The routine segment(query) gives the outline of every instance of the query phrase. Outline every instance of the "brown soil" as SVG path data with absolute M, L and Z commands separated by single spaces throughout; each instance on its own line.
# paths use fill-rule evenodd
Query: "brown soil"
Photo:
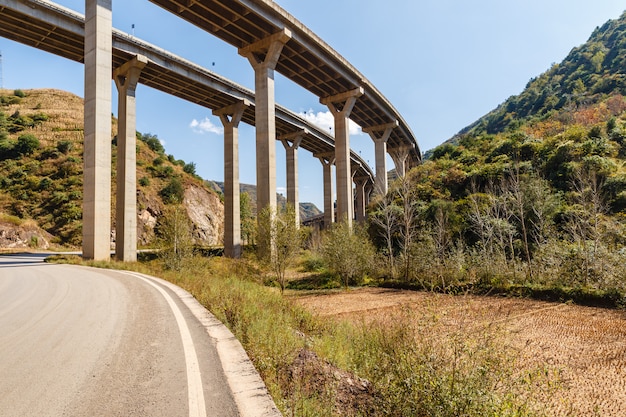
M 519 354 L 518 363 L 529 371 L 541 369 L 549 372 L 553 380 L 557 378 L 557 388 L 544 393 L 542 401 L 548 416 L 626 416 L 626 312 L 513 298 L 458 296 L 395 290 L 365 288 L 341 292 L 335 292 L 295 297 L 297 302 L 322 317 L 350 320 L 354 322 L 388 320 L 395 313 L 407 308 L 418 314 L 435 314 L 443 326 L 440 328 L 476 332 L 495 325 L 504 330 L 509 343 Z

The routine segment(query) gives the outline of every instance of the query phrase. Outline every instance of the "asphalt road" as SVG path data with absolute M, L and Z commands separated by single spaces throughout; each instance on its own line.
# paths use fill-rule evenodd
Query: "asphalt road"
M 0 416 L 169 416 L 238 416 L 241 410 L 233 396 L 216 348 L 216 340 L 209 335 L 206 328 L 172 289 L 158 280 L 128 273 L 64 265 L 44 264 L 40 255 L 0 256 Z

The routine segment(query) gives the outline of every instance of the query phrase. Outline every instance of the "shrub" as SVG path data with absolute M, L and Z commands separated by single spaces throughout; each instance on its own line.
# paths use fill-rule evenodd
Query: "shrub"
M 351 230 L 346 221 L 334 225 L 323 237 L 321 252 L 325 262 L 329 269 L 341 277 L 345 287 L 356 284 L 361 283 L 364 277 L 371 269 L 371 263 L 375 256 L 375 250 L 364 228 L 359 225 L 354 225 L 354 230 Z
M 26 96 L 26 94 L 21 89 L 18 89 L 14 90 L 14 96 L 21 98 L 27 97 Z
M 63 140 L 58 143 L 56 147 L 58 151 L 64 154 L 68 154 L 73 148 L 73 142 L 72 142 L 68 140 Z
M 183 171 L 189 174 L 194 175 L 196 174 L 196 164 L 193 162 L 191 162 L 183 165 Z
M 173 204 L 182 203 L 184 196 L 184 188 L 179 178 L 172 178 L 170 182 L 160 191 L 160 195 L 166 204 Z
M 139 184 L 144 187 L 150 185 L 150 179 L 144 176 L 145 177 L 140 178 L 139 180 Z
M 18 154 L 23 155 L 29 155 L 33 153 L 37 149 L 40 147 L 40 143 L 38 139 L 34 135 L 30 134 L 25 134 L 18 137 L 17 143 L 15 146 L 15 150 Z
M 189 260 L 193 255 L 193 249 L 192 226 L 185 209 L 182 205 L 176 205 L 167 209 L 158 228 L 160 250 L 158 255 L 167 269 L 177 270 L 181 270 L 186 260 Z

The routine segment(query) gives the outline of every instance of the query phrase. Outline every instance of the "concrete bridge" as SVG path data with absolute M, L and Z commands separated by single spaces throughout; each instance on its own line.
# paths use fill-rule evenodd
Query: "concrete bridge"
M 86 0 L 86 17 L 57 5 L 39 0 L 0 0 L 0 35 L 85 64 L 85 185 L 83 251 L 85 258 L 108 259 L 110 218 L 101 214 L 110 210 L 110 153 L 111 73 L 116 83 L 119 99 L 118 154 L 118 164 L 116 225 L 117 229 L 116 256 L 124 260 L 136 260 L 135 89 L 138 82 L 209 108 L 221 119 L 225 129 L 225 251 L 230 257 L 240 254 L 239 225 L 238 143 L 237 130 L 240 120 L 257 127 L 257 207 L 276 207 L 275 140 L 281 140 L 287 152 L 287 200 L 297 207 L 297 148 L 302 147 L 320 159 L 324 167 L 325 224 L 331 224 L 333 217 L 331 165 L 337 166 L 337 217 L 353 221 L 353 180 L 357 186 L 356 218 L 364 218 L 367 196 L 373 177 L 370 168 L 349 148 L 348 117 L 358 123 L 376 143 L 376 188 L 384 193 L 387 187 L 385 155 L 389 150 L 400 174 L 420 161 L 420 153 L 413 135 L 397 112 L 367 80 L 305 27 L 272 2 L 194 1 L 183 7 L 176 2 L 155 2 L 191 21 L 239 48 L 239 53 L 247 57 L 255 70 L 256 94 L 203 68 L 112 28 L 111 1 Z M 321 97 L 335 116 L 336 139 L 274 102 L 273 80 L 274 68 Z M 231 10 L 229 25 L 218 11 Z M 207 14 L 201 19 L 198 11 L 193 10 L 197 5 Z M 215 19 L 229 28 L 216 28 Z M 265 28 L 253 31 L 250 25 Z

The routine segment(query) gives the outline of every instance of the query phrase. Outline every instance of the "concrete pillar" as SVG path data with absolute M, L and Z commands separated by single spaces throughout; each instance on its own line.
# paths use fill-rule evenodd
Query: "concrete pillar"
M 273 212 L 276 208 L 276 144 L 274 70 L 284 45 L 291 37 L 291 33 L 287 28 L 279 32 L 255 43 L 239 49 L 239 54 L 247 58 L 254 69 L 255 75 L 255 104 L 257 179 L 257 208 L 258 212 L 269 206 Z
M 118 92 L 118 114 L 116 200 L 116 235 L 115 256 L 118 261 L 133 262 L 137 260 L 137 228 L 136 147 L 136 104 L 135 93 L 140 74 L 147 63 L 147 58 L 143 56 L 138 56 L 114 71 L 114 79 Z
M 405 176 L 407 169 L 407 165 L 406 163 L 410 152 L 410 148 L 406 147 L 399 147 L 401 148 L 396 148 L 390 151 L 390 154 L 394 162 L 396 169 L 397 176 L 401 177 Z
M 224 255 L 233 258 L 239 258 L 242 252 L 241 241 L 240 198 L 239 169 L 238 142 L 238 126 L 245 110 L 251 103 L 246 100 L 242 100 L 234 104 L 218 110 L 214 110 L 213 114 L 219 117 L 224 127 Z
M 368 177 L 355 177 L 356 191 L 356 208 L 355 212 L 356 216 L 356 221 L 361 222 L 365 221 L 367 217 L 366 215 L 367 199 L 366 190 L 366 186 L 371 179 Z
M 335 218 L 334 207 L 333 192 L 332 169 L 335 159 L 334 155 L 319 156 L 313 155 L 318 157 L 323 167 L 324 200 L 324 228 L 326 229 L 330 228 Z
M 319 101 L 328 107 L 334 117 L 335 131 L 335 155 L 337 191 L 337 213 L 338 221 L 347 221 L 349 226 L 351 226 L 354 215 L 352 188 L 352 176 L 350 168 L 350 147 L 349 124 L 349 117 L 358 97 L 364 94 L 364 88 L 360 87 L 353 90 L 349 91 L 333 96 L 323 98 Z
M 287 202 L 293 206 L 295 213 L 295 222 L 297 227 L 299 227 L 300 223 L 298 183 L 298 164 L 297 151 L 302 139 L 307 133 L 306 129 L 286 135 L 282 135 L 280 139 L 286 151 L 286 168 L 287 190 Z
M 83 257 L 87 259 L 102 260 L 110 260 L 111 216 L 111 100 L 112 96 L 111 85 L 112 63 L 112 0 L 85 0 L 85 34 L 84 67 L 85 71 L 84 130 L 84 174 L 83 197 Z
M 391 123 L 383 125 L 364 128 L 363 132 L 368 133 L 374 142 L 375 144 L 375 164 L 376 175 L 374 187 L 376 193 L 384 195 L 388 192 L 388 182 L 386 161 L 387 149 L 387 142 L 394 128 L 398 126 L 398 121 L 396 121 Z M 379 134 L 382 130 L 382 135 Z

